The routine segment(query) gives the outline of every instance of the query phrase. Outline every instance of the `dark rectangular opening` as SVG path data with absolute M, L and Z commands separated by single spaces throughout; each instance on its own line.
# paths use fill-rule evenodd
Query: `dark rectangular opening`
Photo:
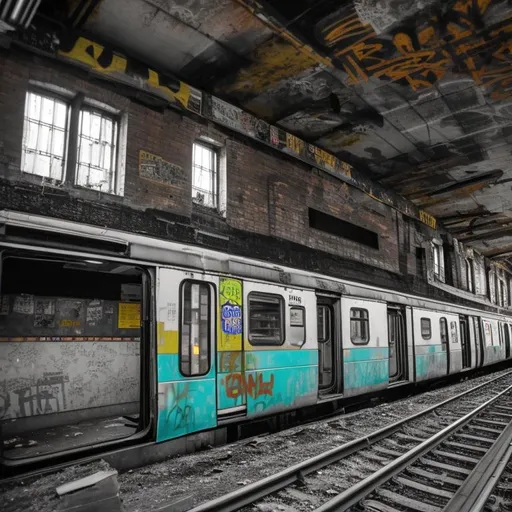
M 131 265 L 105 261 L 40 258 L 31 254 L 12 254 L 3 258 L 0 294 L 0 361 L 5 362 L 0 383 L 0 428 L 8 442 L 3 445 L 3 457 L 8 460 L 52 455 L 65 451 L 85 448 L 127 439 L 145 427 L 141 420 L 142 374 L 141 364 L 142 338 L 143 270 Z
M 375 249 L 379 249 L 379 243 L 378 234 L 369 230 L 311 208 L 309 208 L 309 226 L 312 228 L 362 244 Z

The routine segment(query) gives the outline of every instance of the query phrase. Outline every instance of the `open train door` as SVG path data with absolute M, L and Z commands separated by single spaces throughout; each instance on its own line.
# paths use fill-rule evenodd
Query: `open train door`
M 157 277 L 157 306 L 158 334 L 157 354 L 158 362 L 158 418 L 157 441 L 162 441 L 217 426 L 215 339 L 217 278 L 198 273 L 185 273 L 181 271 L 159 267 Z
M 389 354 L 389 382 L 392 383 L 407 380 L 407 340 L 406 331 L 405 310 L 402 306 L 394 305 L 388 305 L 387 316 L 388 314 L 388 332 Z
M 341 346 L 339 320 L 340 301 L 339 297 L 324 295 L 317 295 L 317 322 L 318 358 L 318 381 L 319 394 L 323 396 L 342 393 L 342 386 L 343 380 L 341 358 Z

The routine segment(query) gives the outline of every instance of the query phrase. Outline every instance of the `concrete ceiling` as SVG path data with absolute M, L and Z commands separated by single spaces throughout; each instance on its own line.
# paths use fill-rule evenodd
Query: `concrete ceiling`
M 63 20 L 100 41 L 109 44 L 165 72 L 172 72 L 192 85 L 208 91 L 331 152 L 412 201 L 436 217 L 462 241 L 499 260 L 512 254 L 512 2 L 505 0 L 271 0 L 60 0 Z

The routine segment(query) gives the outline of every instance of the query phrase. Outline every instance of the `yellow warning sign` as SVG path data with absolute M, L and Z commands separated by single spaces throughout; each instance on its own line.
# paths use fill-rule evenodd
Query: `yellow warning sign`
M 118 329 L 139 329 L 141 324 L 140 315 L 140 303 L 120 303 L 118 313 Z

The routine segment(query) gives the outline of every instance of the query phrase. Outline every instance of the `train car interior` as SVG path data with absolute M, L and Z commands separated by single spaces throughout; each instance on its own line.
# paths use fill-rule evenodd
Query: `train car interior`
M 2 259 L 0 325 L 0 422 L 4 443 L 3 457 L 13 459 L 49 455 L 53 453 L 84 448 L 93 444 L 111 442 L 129 437 L 142 428 L 140 411 L 143 388 L 141 384 L 141 339 L 141 305 L 143 301 L 144 271 L 131 265 L 30 253 L 4 251 Z

